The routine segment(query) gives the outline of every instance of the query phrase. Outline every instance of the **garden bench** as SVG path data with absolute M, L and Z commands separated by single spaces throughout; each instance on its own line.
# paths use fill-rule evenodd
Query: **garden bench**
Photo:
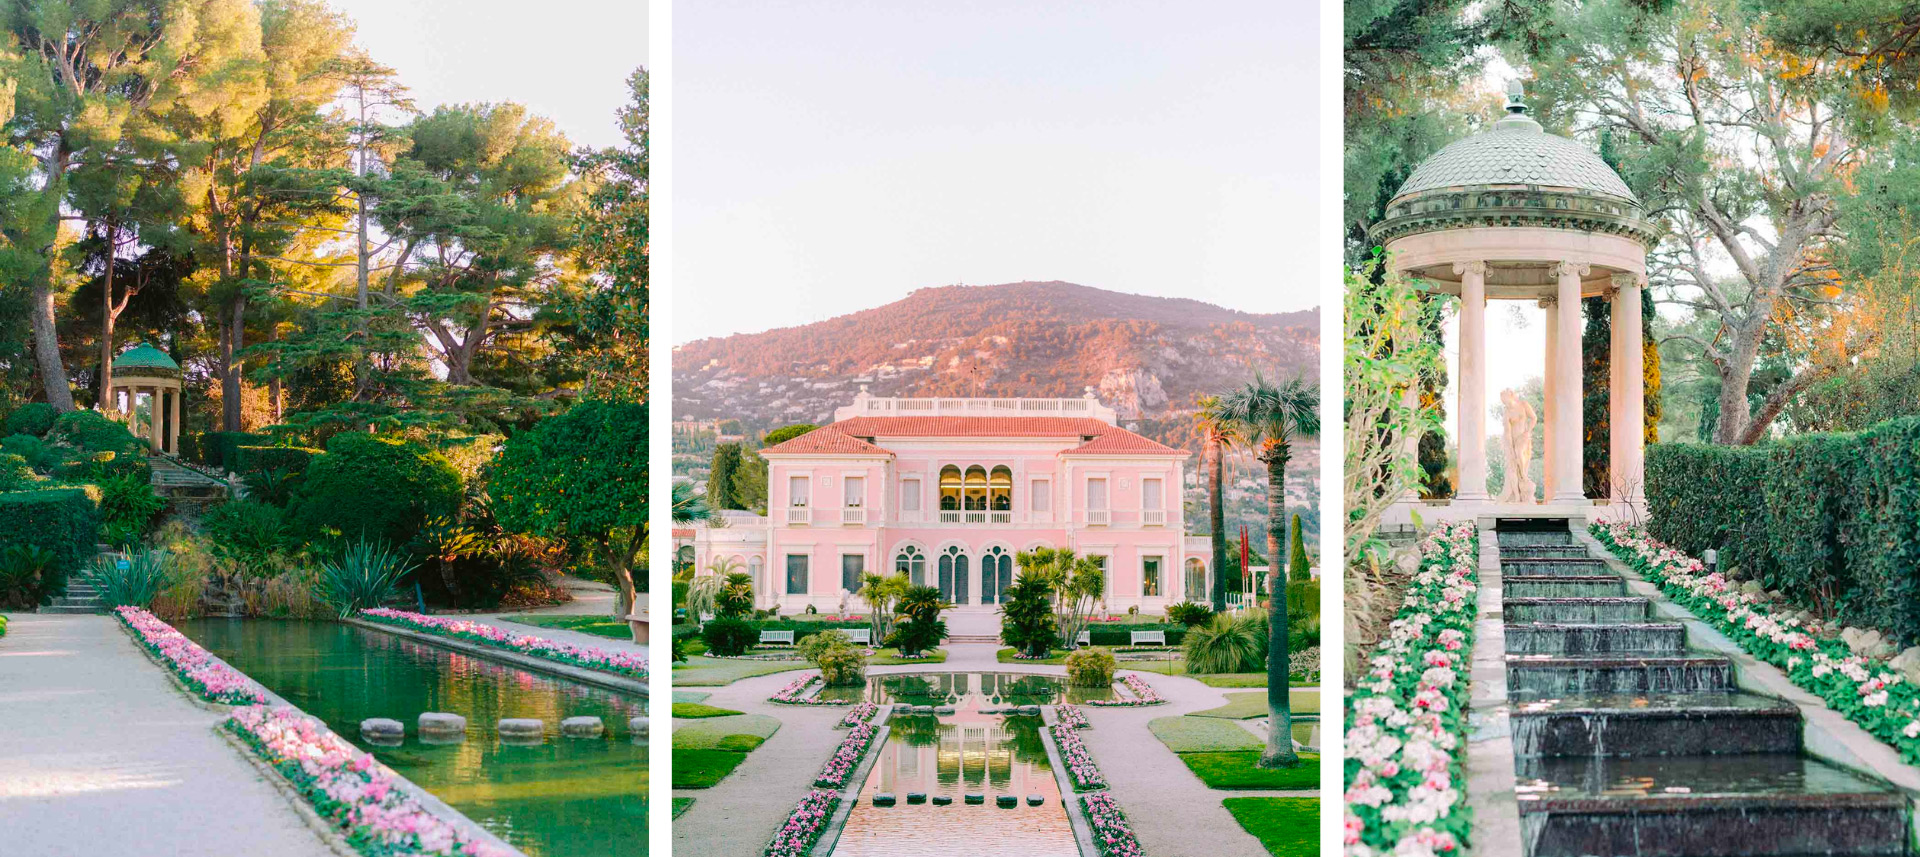
M 762 630 L 760 634 L 759 645 L 774 645 L 778 644 L 792 646 L 795 642 L 795 632 L 791 630 L 778 631 L 774 630 Z
M 843 633 L 845 633 L 851 643 L 863 645 L 872 645 L 871 628 L 861 628 L 859 629 L 843 629 Z
M 1137 646 L 1146 645 L 1158 645 L 1163 646 L 1167 645 L 1165 631 L 1131 631 L 1131 645 Z
M 1077 636 L 1075 642 L 1077 646 L 1085 646 L 1090 645 L 1090 630 L 1081 630 Z

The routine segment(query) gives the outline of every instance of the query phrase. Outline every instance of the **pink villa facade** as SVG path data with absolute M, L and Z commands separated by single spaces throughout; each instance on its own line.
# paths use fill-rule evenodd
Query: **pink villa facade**
M 1098 559 L 1108 569 L 1106 610 L 1158 613 L 1179 600 L 1205 600 L 1210 571 L 1205 537 L 1186 537 L 1181 498 L 1187 454 L 1117 426 L 1114 412 L 1089 394 L 1079 399 L 956 399 L 872 397 L 863 389 L 850 406 L 837 409 L 833 423 L 760 452 L 769 464 L 769 515 L 726 513 L 726 525 L 693 530 L 694 562 L 702 574 L 722 566 L 753 575 L 758 606 L 792 614 L 810 607 L 826 613 L 865 611 L 856 593 L 862 573 L 903 571 L 917 582 L 938 587 L 959 613 L 996 613 L 1005 587 L 1018 576 L 1015 554 L 1041 547 L 1067 548 Z

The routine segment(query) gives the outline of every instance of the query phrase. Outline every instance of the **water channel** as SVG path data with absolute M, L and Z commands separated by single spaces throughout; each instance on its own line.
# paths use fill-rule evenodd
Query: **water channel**
M 647 854 L 647 766 L 645 746 L 631 741 L 628 719 L 645 713 L 643 700 L 376 632 L 336 623 L 207 619 L 177 623 L 182 632 L 397 771 L 532 857 L 609 857 Z M 424 712 L 451 712 L 468 718 L 469 732 L 465 742 L 441 745 L 421 743 L 416 731 L 417 716 Z M 550 724 L 546 742 L 530 746 L 500 743 L 494 724 L 505 717 L 538 718 Z M 391 717 L 407 725 L 407 740 L 399 747 L 374 746 L 360 739 L 358 723 L 370 717 Z M 561 738 L 556 731 L 561 718 L 587 715 L 600 716 L 609 730 L 602 739 Z

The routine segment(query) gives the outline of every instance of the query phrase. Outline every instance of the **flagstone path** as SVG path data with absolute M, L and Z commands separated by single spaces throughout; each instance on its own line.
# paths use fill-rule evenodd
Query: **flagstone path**
M 0 638 L 0 832 L 0 852 L 41 857 L 105 857 L 157 855 L 203 857 L 266 854 L 282 857 L 330 857 L 334 853 L 304 824 L 286 799 L 214 731 L 223 716 L 195 706 L 108 616 L 10 614 L 7 635 Z

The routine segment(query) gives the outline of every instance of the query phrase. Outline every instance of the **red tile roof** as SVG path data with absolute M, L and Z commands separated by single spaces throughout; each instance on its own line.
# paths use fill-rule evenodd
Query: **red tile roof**
M 1113 454 L 1188 455 L 1181 451 L 1094 418 L 1038 417 L 966 417 L 934 416 L 926 417 L 857 417 L 828 425 L 768 449 L 763 453 L 870 454 L 890 454 L 885 450 L 861 438 L 894 437 L 996 437 L 1079 438 L 1087 440 L 1065 454 Z

